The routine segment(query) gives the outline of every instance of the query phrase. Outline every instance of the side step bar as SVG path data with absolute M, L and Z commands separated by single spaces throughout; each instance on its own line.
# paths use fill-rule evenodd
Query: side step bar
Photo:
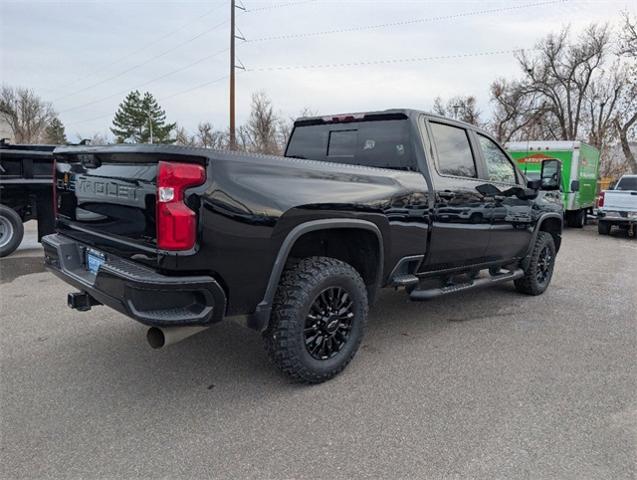
M 435 288 L 423 290 L 413 290 L 410 294 L 410 299 L 414 301 L 422 301 L 453 293 L 490 286 L 518 279 L 524 276 L 524 272 L 521 268 L 516 270 L 507 272 L 490 277 L 480 278 L 469 282 L 451 285 L 439 288 Z

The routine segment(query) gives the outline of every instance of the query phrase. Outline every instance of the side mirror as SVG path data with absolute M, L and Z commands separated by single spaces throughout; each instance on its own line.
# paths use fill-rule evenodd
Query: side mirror
M 554 159 L 547 159 L 542 161 L 541 176 L 541 189 L 548 191 L 560 189 L 561 173 L 561 162 Z
M 542 183 L 541 179 L 535 179 L 531 180 L 528 180 L 527 184 L 527 188 L 535 190 L 539 190 L 541 188 L 542 184 Z
M 580 184 L 579 180 L 574 180 L 571 182 L 571 186 L 570 188 L 571 192 L 578 192 L 580 188 Z

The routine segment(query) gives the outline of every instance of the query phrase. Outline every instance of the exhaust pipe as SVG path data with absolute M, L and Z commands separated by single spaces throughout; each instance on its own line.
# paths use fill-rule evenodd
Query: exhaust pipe
M 208 329 L 208 326 L 182 326 L 180 327 L 151 327 L 147 332 L 147 340 L 149 344 L 153 349 L 157 349 L 177 343 L 189 337 Z

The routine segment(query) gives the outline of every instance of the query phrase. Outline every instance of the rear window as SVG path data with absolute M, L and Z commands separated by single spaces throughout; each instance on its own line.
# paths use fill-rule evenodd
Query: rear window
M 637 191 L 637 177 L 625 177 L 621 178 L 617 185 L 615 189 L 618 190 L 626 190 Z
M 285 156 L 323 161 L 405 170 L 417 171 L 417 164 L 410 144 L 409 125 L 408 120 L 384 120 L 297 126 L 293 132 Z

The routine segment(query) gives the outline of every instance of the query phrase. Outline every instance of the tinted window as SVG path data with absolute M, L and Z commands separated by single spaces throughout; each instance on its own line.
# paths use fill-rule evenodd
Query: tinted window
M 342 131 L 331 131 L 329 137 L 328 156 L 347 156 L 352 157 L 356 154 L 357 144 L 357 130 L 344 130 Z
M 506 155 L 498 146 L 498 145 L 488 138 L 481 135 L 478 135 L 480 146 L 486 163 L 488 178 L 492 181 L 511 183 L 516 183 L 516 175 L 513 165 Z
M 617 190 L 633 190 L 637 191 L 637 177 L 622 177 L 615 188 Z
M 461 128 L 451 126 L 432 122 L 431 127 L 438 154 L 440 173 L 450 175 L 468 177 L 476 177 L 476 169 L 473 155 L 466 130 Z
M 417 164 L 410 145 L 409 120 L 372 120 L 356 122 L 297 126 L 294 130 L 286 152 L 286 156 L 304 158 L 316 160 L 404 170 L 417 170 Z

